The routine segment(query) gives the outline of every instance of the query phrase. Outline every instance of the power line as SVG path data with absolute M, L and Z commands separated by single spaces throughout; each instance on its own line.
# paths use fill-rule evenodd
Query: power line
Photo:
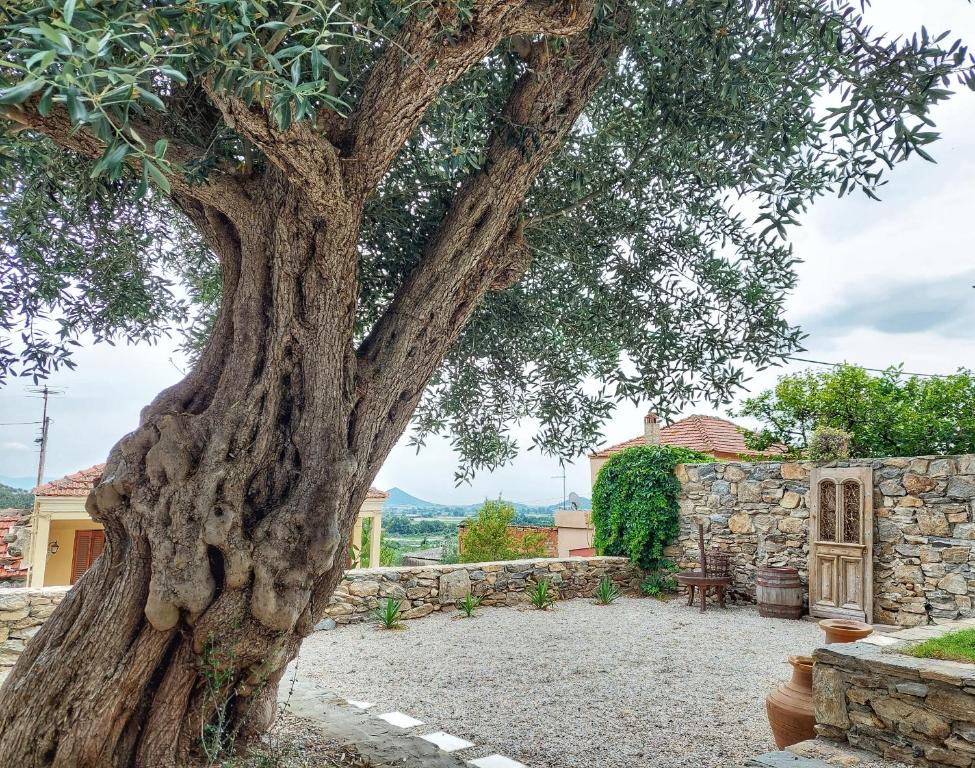
M 839 363 L 823 361 L 791 356 L 787 356 L 786 359 L 837 368 L 853 364 L 845 363 Z M 913 376 L 929 378 L 948 378 L 954 374 L 940 374 L 899 371 L 899 375 Z M 864 370 L 882 373 L 886 373 L 889 369 L 884 369 L 855 365 L 854 367 L 862 368 Z
M 0 423 L 0 426 L 5 426 L 26 425 L 34 425 L 42 423 L 41 421 L 30 421 L 28 422 L 12 422 Z

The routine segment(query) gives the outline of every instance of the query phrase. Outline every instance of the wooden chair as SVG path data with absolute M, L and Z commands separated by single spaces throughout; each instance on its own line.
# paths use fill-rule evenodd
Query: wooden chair
M 732 584 L 730 556 L 716 549 L 705 550 L 703 524 L 699 524 L 699 538 L 701 569 L 682 572 L 677 575 L 677 582 L 688 589 L 688 606 L 694 605 L 695 589 L 700 594 L 700 609 L 702 613 L 706 611 L 707 593 L 710 588 L 714 588 L 720 608 L 725 608 L 725 589 Z

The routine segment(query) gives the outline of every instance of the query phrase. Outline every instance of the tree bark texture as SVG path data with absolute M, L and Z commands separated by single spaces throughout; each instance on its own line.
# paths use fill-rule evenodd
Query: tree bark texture
M 343 571 L 352 527 L 372 479 L 408 423 L 427 383 L 486 292 L 512 284 L 528 265 L 518 212 L 532 181 L 562 141 L 620 49 L 616 36 L 577 35 L 555 55 L 539 41 L 488 141 L 486 166 L 466 179 L 418 266 L 367 338 L 356 346 L 357 242 L 365 201 L 439 89 L 478 61 L 505 34 L 553 29 L 563 35 L 589 26 L 592 6 L 536 2 L 520 4 L 485 3 L 482 36 L 459 42 L 445 71 L 421 49 L 412 53 L 438 86 L 406 104 L 377 67 L 357 113 L 329 141 L 303 125 L 279 134 L 264 113 L 217 94 L 209 94 L 230 123 L 264 152 L 268 167 L 248 178 L 173 185 L 174 197 L 222 260 L 224 299 L 209 345 L 185 380 L 161 393 L 143 412 L 139 427 L 116 445 L 87 504 L 91 517 L 105 525 L 106 549 L 32 640 L 0 691 L 0 756 L 17 766 L 175 766 L 266 728 L 274 715 L 278 680 L 323 611 Z M 21 121 L 76 151 L 92 153 L 84 138 L 51 120 L 27 116 Z M 389 72 L 402 79 L 414 76 L 397 50 Z M 417 29 L 406 29 L 400 47 L 428 45 Z

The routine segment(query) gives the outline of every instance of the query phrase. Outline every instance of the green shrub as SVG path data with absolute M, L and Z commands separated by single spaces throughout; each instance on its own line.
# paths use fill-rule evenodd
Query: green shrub
M 664 561 L 662 567 L 652 572 L 641 582 L 640 589 L 643 594 L 648 596 L 657 598 L 661 597 L 666 593 L 672 593 L 677 591 L 678 584 L 672 573 L 672 568 L 670 562 Z
M 629 448 L 611 457 L 599 471 L 593 490 L 592 505 L 592 519 L 595 529 L 594 546 L 600 555 L 626 556 L 645 570 L 656 571 L 664 564 L 663 549 L 676 538 L 679 532 L 679 510 L 677 501 L 681 486 L 673 471 L 678 464 L 709 462 L 711 458 L 699 452 L 676 447 L 648 445 Z
M 852 435 L 842 430 L 825 426 L 821 426 L 815 429 L 811 437 L 807 451 L 808 458 L 815 461 L 831 461 L 849 458 Z
M 446 564 L 456 564 L 460 562 L 460 559 L 458 545 L 456 538 L 445 540 L 441 546 L 441 563 Z
M 535 585 L 528 593 L 531 603 L 536 609 L 545 610 L 552 606 L 556 601 L 556 595 L 548 580 L 540 580 Z
M 403 600 L 393 598 L 389 598 L 374 610 L 373 614 L 381 627 L 385 629 L 396 629 L 401 626 L 400 615 Z
M 509 503 L 499 500 L 487 500 L 484 505 L 478 512 L 476 519 L 466 521 L 463 551 L 460 555 L 460 563 L 472 563 L 511 560 L 525 558 L 543 557 L 546 553 L 546 538 L 544 533 L 527 532 L 522 536 L 516 536 L 510 527 L 515 517 L 514 507 Z
M 465 615 L 466 618 L 471 618 L 473 615 L 476 608 L 479 607 L 482 601 L 482 597 L 468 593 L 464 598 L 458 601 L 458 606 Z
M 608 576 L 603 576 L 600 581 L 594 593 L 593 597 L 598 605 L 609 605 L 621 597 L 621 592 Z

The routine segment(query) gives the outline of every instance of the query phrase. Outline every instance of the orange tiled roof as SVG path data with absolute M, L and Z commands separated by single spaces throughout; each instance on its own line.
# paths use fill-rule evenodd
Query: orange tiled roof
M 17 579 L 27 578 L 27 569 L 21 567 L 21 557 L 13 557 L 8 554 L 8 545 L 4 540 L 14 526 L 23 523 L 23 515 L 18 513 L 14 515 L 0 513 L 0 580 Z
M 56 496 L 83 497 L 87 496 L 103 473 L 106 465 L 102 463 L 49 482 L 35 488 L 34 493 L 38 496 Z
M 86 497 L 105 470 L 105 464 L 101 463 L 34 488 L 35 496 L 61 496 Z M 382 500 L 388 498 L 388 493 L 371 486 L 367 494 L 367 499 Z
M 773 447 L 763 452 L 750 451 L 745 444 L 744 438 L 737 425 L 730 421 L 713 416 L 693 415 L 661 428 L 660 444 L 687 448 L 710 454 L 733 455 L 770 455 L 782 453 L 781 449 Z M 630 447 L 647 444 L 644 435 L 602 449 L 590 455 L 595 458 L 605 458 Z

